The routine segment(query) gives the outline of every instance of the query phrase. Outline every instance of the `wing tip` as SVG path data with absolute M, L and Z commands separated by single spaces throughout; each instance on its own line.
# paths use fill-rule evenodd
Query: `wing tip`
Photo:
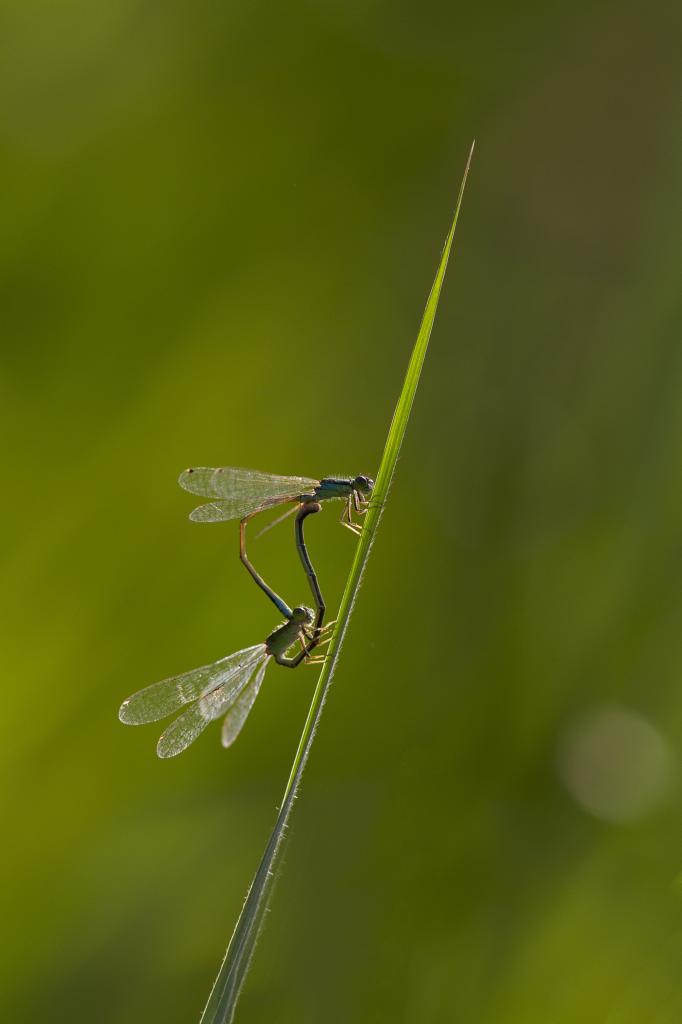
M 177 481 L 180 486 L 184 489 L 188 489 L 186 485 L 187 481 L 195 472 L 196 467 L 188 467 L 179 474 Z
M 198 737 L 194 736 L 190 738 L 183 737 L 179 743 L 172 744 L 173 734 L 169 737 L 168 733 L 171 728 L 170 726 L 161 736 L 158 741 L 156 748 L 157 756 L 161 759 L 165 760 L 173 758 L 184 752 L 194 741 Z
M 212 505 L 202 505 L 193 510 L 189 515 L 189 520 L 193 522 L 202 523 L 214 521 L 208 514 L 208 509 L 212 507 Z
M 169 736 L 168 734 L 171 727 L 170 725 L 160 736 L 156 746 L 156 750 L 157 756 L 161 759 L 167 759 L 176 755 L 186 748 L 182 746 L 180 749 L 174 748 L 169 742 Z
M 124 724 L 137 724 L 131 720 L 128 716 L 128 711 L 131 700 L 131 698 L 126 698 L 122 703 L 118 711 L 118 717 L 120 721 Z
M 189 515 L 189 519 L 193 522 L 202 523 L 214 523 L 228 521 L 239 517 L 239 515 L 223 507 L 220 500 L 215 500 L 196 507 Z

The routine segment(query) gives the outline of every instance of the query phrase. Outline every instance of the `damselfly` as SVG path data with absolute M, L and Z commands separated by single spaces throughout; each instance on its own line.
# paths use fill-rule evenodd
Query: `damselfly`
M 304 520 L 321 509 L 318 502 L 308 502 L 298 510 L 295 527 L 297 547 L 315 600 L 317 613 L 302 605 L 292 609 L 249 567 L 255 579 L 287 620 L 268 636 L 264 642 L 237 652 L 211 664 L 148 686 L 125 700 L 119 711 L 119 719 L 126 724 L 142 724 L 161 720 L 187 704 L 193 705 L 177 717 L 163 733 L 157 745 L 158 756 L 165 758 L 179 754 L 197 738 L 210 722 L 225 715 L 222 732 L 222 746 L 229 747 L 237 737 L 256 700 L 270 659 L 285 667 L 296 668 L 322 641 L 325 606 L 316 575 L 307 551 L 304 535 Z M 287 652 L 298 640 L 302 650 L 294 656 L 287 656 Z
M 318 480 L 311 478 L 272 475 L 252 470 L 232 467 L 197 467 L 185 470 L 179 477 L 179 485 L 191 493 L 214 500 L 195 509 L 189 517 L 195 522 L 215 522 L 236 519 L 247 520 L 261 511 L 288 503 L 300 504 L 338 499 L 345 501 L 341 522 L 355 532 L 360 532 L 361 526 L 353 521 L 352 510 L 361 516 L 366 510 L 375 482 L 367 476 L 345 477 L 328 477 Z
M 268 664 L 272 660 L 285 667 L 294 668 L 307 658 L 317 642 L 312 629 L 316 616 L 310 608 L 299 606 L 290 611 L 290 617 L 261 643 L 239 651 L 213 663 L 167 679 L 147 687 L 127 698 L 119 710 L 119 719 L 126 724 L 138 725 L 158 721 L 190 704 L 167 728 L 158 741 L 157 750 L 159 757 L 166 758 L 174 756 L 185 750 L 211 722 L 223 716 L 222 745 L 228 748 L 237 737 L 258 695 Z M 287 651 L 299 641 L 303 650 L 293 656 L 287 656 Z
M 361 532 L 361 526 L 352 519 L 353 508 L 360 516 L 366 512 L 375 482 L 367 476 L 345 477 L 328 477 L 318 481 L 312 478 L 280 476 L 232 467 L 199 467 L 186 469 L 179 477 L 179 484 L 189 492 L 216 500 L 194 509 L 189 518 L 197 522 L 215 522 L 240 519 L 240 559 L 256 583 L 274 603 L 282 615 L 288 616 L 288 606 L 261 577 L 249 560 L 246 549 L 246 529 L 248 521 L 260 512 L 291 502 L 292 507 L 271 526 L 298 509 L 296 531 L 298 551 L 312 589 L 318 611 L 315 633 L 317 638 L 324 615 L 324 602 L 303 540 L 302 523 L 307 514 L 320 511 L 322 501 L 340 499 L 345 502 L 341 522 L 355 533 Z

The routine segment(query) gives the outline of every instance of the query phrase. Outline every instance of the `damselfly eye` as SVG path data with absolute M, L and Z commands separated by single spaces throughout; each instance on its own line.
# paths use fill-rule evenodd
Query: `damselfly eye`
M 374 481 L 370 478 L 364 475 L 361 475 L 356 477 L 353 483 L 355 489 L 364 494 L 369 494 L 372 490 L 374 486 Z
M 314 620 L 314 614 L 312 610 L 305 606 L 298 606 L 293 609 L 292 617 L 294 622 L 307 624 L 311 624 Z

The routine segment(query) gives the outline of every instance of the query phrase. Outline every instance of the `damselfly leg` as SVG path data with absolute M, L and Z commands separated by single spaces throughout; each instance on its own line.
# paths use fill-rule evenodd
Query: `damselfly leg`
M 353 519 L 353 509 L 359 515 L 365 515 L 367 511 L 368 503 L 360 498 L 357 491 L 353 490 L 346 498 L 340 522 L 358 536 L 362 533 L 362 524 L 356 523 Z

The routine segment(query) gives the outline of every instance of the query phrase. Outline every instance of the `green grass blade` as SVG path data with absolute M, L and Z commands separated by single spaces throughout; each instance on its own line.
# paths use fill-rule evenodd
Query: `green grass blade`
M 292 807 L 336 666 L 365 567 L 391 484 L 425 357 L 451 249 L 473 152 L 472 145 L 460 188 L 452 224 L 445 243 L 436 276 L 428 300 L 390 428 L 376 481 L 372 504 L 367 514 L 341 603 L 335 628 L 313 696 L 286 787 L 277 820 L 239 917 L 225 957 L 201 1018 L 201 1024 L 229 1024 L 233 1021 L 238 997 L 248 969 L 264 919 L 269 897 L 273 886 L 279 851 Z

